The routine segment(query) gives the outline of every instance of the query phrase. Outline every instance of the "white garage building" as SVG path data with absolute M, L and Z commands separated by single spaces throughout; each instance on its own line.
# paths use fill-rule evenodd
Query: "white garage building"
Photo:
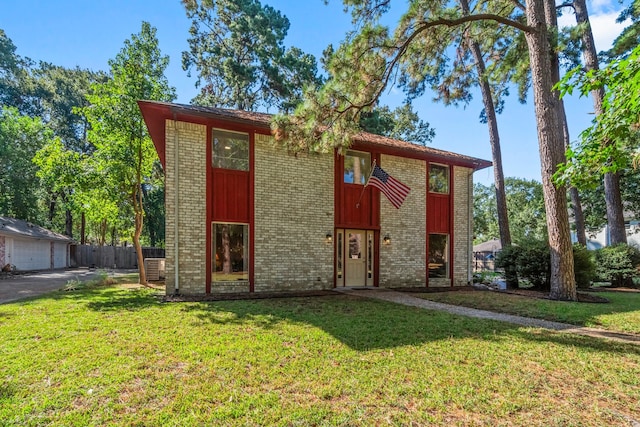
M 59 269 L 69 267 L 70 259 L 69 250 L 72 239 L 39 226 L 22 220 L 0 216 L 0 269 L 8 265 L 13 269 L 20 271 L 33 270 Z

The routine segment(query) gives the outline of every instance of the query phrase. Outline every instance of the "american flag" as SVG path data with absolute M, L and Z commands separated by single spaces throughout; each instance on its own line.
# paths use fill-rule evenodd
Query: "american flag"
M 377 165 L 374 165 L 374 169 L 367 184 L 375 187 L 382 191 L 387 198 L 396 209 L 399 209 L 410 191 L 409 187 L 395 179 Z

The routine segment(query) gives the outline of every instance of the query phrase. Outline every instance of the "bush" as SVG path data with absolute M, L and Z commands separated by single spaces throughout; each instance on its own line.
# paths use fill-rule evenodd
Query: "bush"
M 573 245 L 574 267 L 576 283 L 577 288 L 584 289 L 590 287 L 595 275 L 595 266 L 593 258 L 593 252 L 587 250 L 585 246 L 576 243 Z
M 525 280 L 537 290 L 550 291 L 550 250 L 547 241 L 531 239 L 517 245 L 513 245 L 503 248 L 496 260 L 496 266 L 505 269 L 505 274 L 508 270 L 515 271 L 518 278 Z M 584 247 L 577 244 L 573 246 L 574 268 L 577 287 L 582 288 L 588 288 L 594 276 L 595 268 L 591 253 Z
M 504 248 L 498 255 L 496 261 L 496 266 L 505 269 L 505 274 L 508 271 L 515 271 L 517 278 L 525 280 L 536 289 L 545 290 L 549 290 L 550 286 L 550 253 L 548 245 L 546 241 L 534 239 L 530 239 L 519 245 L 511 245 Z M 515 282 L 514 277 L 506 277 L 507 281 Z
M 598 281 L 610 282 L 612 286 L 633 286 L 633 278 L 639 276 L 638 266 L 640 265 L 640 250 L 636 247 L 625 244 L 605 247 L 597 250 L 595 255 L 596 265 L 596 276 Z

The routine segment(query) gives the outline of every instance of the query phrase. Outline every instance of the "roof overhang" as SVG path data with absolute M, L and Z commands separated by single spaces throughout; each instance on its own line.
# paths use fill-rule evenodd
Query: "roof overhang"
M 264 134 L 271 134 L 270 122 L 272 116 L 269 114 L 217 108 L 195 106 L 162 102 L 140 100 L 138 104 L 163 167 L 166 161 L 166 120 L 182 121 L 219 127 L 230 126 L 237 129 L 243 129 Z M 492 166 L 492 162 L 486 160 L 425 146 L 418 145 L 370 133 L 363 132 L 354 136 L 353 149 L 365 149 L 375 147 L 380 153 L 403 157 L 443 163 L 471 168 L 475 171 Z

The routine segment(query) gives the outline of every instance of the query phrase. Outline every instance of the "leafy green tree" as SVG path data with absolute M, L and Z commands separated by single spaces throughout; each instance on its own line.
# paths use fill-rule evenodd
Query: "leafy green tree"
M 392 111 L 388 106 L 376 107 L 369 113 L 363 113 L 360 118 L 360 125 L 362 129 L 368 132 L 410 142 L 421 145 L 425 145 L 433 140 L 435 135 L 435 131 L 428 122 L 421 120 L 410 104 L 405 104 L 396 108 Z
M 33 65 L 31 60 L 27 58 L 23 58 L 16 54 L 16 47 L 12 41 L 6 34 L 4 30 L 0 29 L 0 104 L 3 106 L 13 107 L 17 109 L 22 113 L 32 115 L 36 115 L 32 104 L 29 99 L 33 92 L 33 83 L 30 77 L 30 67 Z
M 42 223 L 44 219 L 40 212 L 39 197 L 41 192 L 39 182 L 36 175 L 37 169 L 36 165 L 32 163 L 32 159 L 38 150 L 53 139 L 53 134 L 39 119 L 20 114 L 17 109 L 9 107 L 0 107 L 0 215 L 4 215 L 38 223 Z
M 620 14 L 616 21 L 616 22 L 621 23 L 629 19 L 631 20 L 631 24 L 624 28 L 619 36 L 614 41 L 612 48 L 604 54 L 605 58 L 609 60 L 620 59 L 627 55 L 640 45 L 640 0 L 633 0 Z
M 359 131 L 359 119 L 362 112 L 370 111 L 382 93 L 398 74 L 402 75 L 409 87 L 422 88 L 422 80 L 428 77 L 423 71 L 431 66 L 428 45 L 435 43 L 450 43 L 452 40 L 438 38 L 437 28 L 462 26 L 471 27 L 487 21 L 500 23 L 499 28 L 512 27 L 523 32 L 528 50 L 541 161 L 542 180 L 551 257 L 551 299 L 577 300 L 565 187 L 554 183 L 552 178 L 559 164 L 565 161 L 562 123 L 558 117 L 558 94 L 551 89 L 558 80 L 552 71 L 552 39 L 555 29 L 547 24 L 555 20 L 555 7 L 545 7 L 549 1 L 532 0 L 516 8 L 508 7 L 503 11 L 482 9 L 483 2 L 470 5 L 468 14 L 444 1 L 424 0 L 411 2 L 393 35 L 378 19 L 389 9 L 389 0 L 344 0 L 351 9 L 358 27 L 336 51 L 329 64 L 330 77 L 320 90 L 305 91 L 305 101 L 296 111 L 295 116 L 278 115 L 274 117 L 275 138 L 292 150 L 330 151 L 337 147 L 339 151 L 349 146 L 353 135 Z
M 144 198 L 145 220 L 143 232 L 143 237 L 147 245 L 154 247 L 160 246 L 164 247 L 165 237 L 165 189 L 160 162 L 159 161 L 154 164 L 153 171 L 149 182 L 143 185 Z
M 585 214 L 587 231 L 594 233 L 601 231 L 607 224 L 607 216 L 605 199 L 601 196 L 604 193 L 603 182 L 594 181 L 594 185 L 582 191 L 582 195 L 585 202 Z M 640 171 L 634 168 L 628 168 L 620 172 L 621 192 L 621 196 L 628 219 L 633 219 L 640 218 Z
M 559 171 L 557 176 L 558 180 L 568 180 L 577 186 L 588 188 L 594 186 L 594 179 L 608 172 L 616 173 L 631 167 L 640 142 L 640 99 L 637 95 L 640 90 L 640 47 L 636 47 L 628 57 L 614 61 L 601 70 L 592 69 L 586 72 L 579 68 L 574 69 L 565 76 L 560 86 L 564 95 L 577 89 L 582 96 L 587 96 L 592 91 L 603 87 L 605 91 L 602 107 L 604 111 L 595 117 L 592 125 L 581 134 L 579 144 L 567 151 L 568 162 Z
M 66 149 L 63 144 L 60 138 L 56 138 L 50 140 L 39 149 L 33 157 L 33 161 L 38 169 L 36 174 L 40 180 L 40 184 L 45 192 L 49 195 L 47 222 L 47 226 L 52 226 L 52 221 L 54 216 L 57 198 L 61 198 L 63 204 L 66 208 L 66 229 L 65 233 L 72 238 L 71 221 L 71 215 L 73 199 L 73 190 L 77 191 L 77 185 L 78 179 L 83 172 L 82 167 L 82 154 L 75 151 Z
M 495 202 L 495 192 L 492 186 L 486 186 L 480 183 L 475 183 L 473 190 L 473 216 L 474 244 L 480 243 L 498 238 L 499 234 L 496 209 L 497 205 Z
M 510 227 L 514 243 L 519 244 L 529 239 L 543 240 L 547 238 L 545 211 L 542 186 L 539 181 L 508 177 L 505 180 L 505 187 Z M 492 187 L 476 183 L 474 187 L 474 228 L 476 241 L 480 242 L 496 238 L 499 234 L 498 221 L 496 215 L 495 193 Z
M 142 187 L 150 176 L 157 156 L 137 104 L 140 99 L 170 101 L 175 98 L 175 90 L 169 85 L 164 73 L 169 61 L 169 57 L 161 55 L 155 30 L 148 22 L 143 22 L 140 33 L 132 35 L 131 39 L 125 41 L 124 46 L 114 60 L 109 61 L 111 74 L 108 82 L 92 85 L 92 93 L 87 96 L 91 106 L 82 110 L 90 123 L 89 140 L 97 148 L 93 154 L 96 170 L 104 174 L 106 187 L 111 190 L 116 199 L 126 201 L 134 217 L 134 228 L 132 239 L 136 249 L 140 274 L 140 283 L 147 284 L 140 239 L 143 227 L 144 209 Z
M 73 237 L 73 210 L 78 207 L 73 201 L 74 194 L 78 194 L 78 171 L 67 173 L 75 168 L 77 154 L 89 154 L 94 150 L 87 138 L 89 126 L 87 119 L 79 111 L 89 105 L 86 95 L 90 92 L 90 84 L 105 80 L 105 74 L 77 68 L 70 69 L 46 63 L 41 63 L 33 72 L 36 83 L 38 96 L 43 118 L 59 139 L 61 144 L 47 148 L 47 154 L 60 161 L 71 159 L 67 166 L 49 161 L 41 161 L 39 175 L 49 196 L 49 206 L 48 225 L 54 228 L 63 228 L 66 235 Z M 57 227 L 55 218 L 60 211 L 64 212 L 63 227 Z
M 603 172 L 604 178 L 604 196 L 606 200 L 607 220 L 609 225 L 610 237 L 613 244 L 626 243 L 627 239 L 624 223 L 624 218 L 620 184 L 620 174 L 616 171 L 608 170 Z M 584 68 L 586 71 L 599 69 L 599 61 L 591 28 L 586 4 L 586 0 L 573 0 L 571 4 L 573 10 L 575 14 L 578 31 L 576 32 L 580 37 L 581 52 L 584 59 Z M 593 100 L 594 112 L 596 116 L 603 114 L 603 106 L 605 94 L 603 87 L 593 87 L 591 91 L 591 96 Z M 607 138 L 601 142 L 606 145 L 611 143 Z
M 182 67 L 190 73 L 194 68 L 198 76 L 196 87 L 201 87 L 201 92 L 192 102 L 196 104 L 255 111 L 261 108 L 275 107 L 280 111 L 291 111 L 300 100 L 303 86 L 320 83 L 315 58 L 295 47 L 285 49 L 283 42 L 289 28 L 289 20 L 277 10 L 256 0 L 183 0 L 188 18 L 192 20 L 189 42 L 190 50 L 183 52 Z
M 95 72 L 77 67 L 73 68 L 68 68 L 47 63 L 41 62 L 33 72 L 39 88 L 38 93 L 43 111 L 43 118 L 48 125 L 61 140 L 65 147 L 79 153 L 89 153 L 94 150 L 87 138 L 89 127 L 86 117 L 80 113 L 81 109 L 90 106 L 87 98 L 92 84 L 106 81 L 106 75 L 102 72 Z

